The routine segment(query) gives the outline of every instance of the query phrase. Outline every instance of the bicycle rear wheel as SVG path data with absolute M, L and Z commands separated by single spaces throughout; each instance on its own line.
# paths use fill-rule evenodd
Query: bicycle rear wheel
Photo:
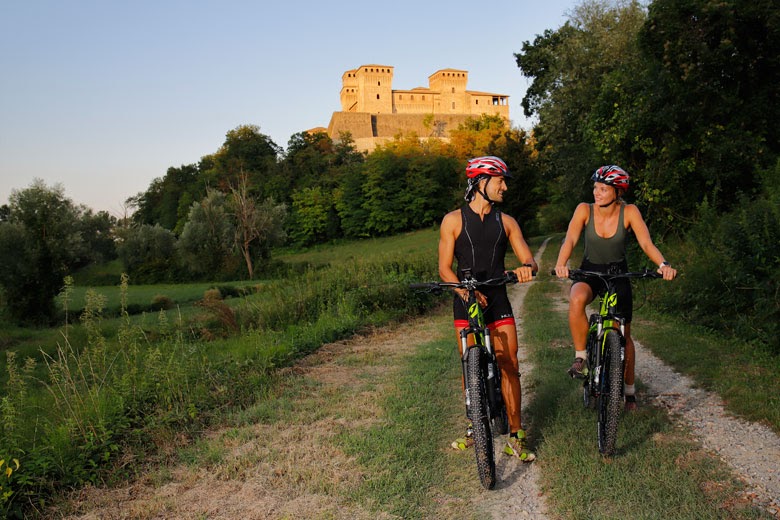
M 496 478 L 493 439 L 488 408 L 486 382 L 484 378 L 485 354 L 481 347 L 469 348 L 467 355 L 467 365 L 466 390 L 469 404 L 468 409 L 469 418 L 472 422 L 475 457 L 480 481 L 485 489 L 491 489 L 495 486 Z
M 623 362 L 621 358 L 620 335 L 614 331 L 608 331 L 605 340 L 605 351 L 604 370 L 601 375 L 598 412 L 598 429 L 599 451 L 604 455 L 610 456 L 614 453 L 617 439 L 617 430 L 621 404 L 623 377 Z

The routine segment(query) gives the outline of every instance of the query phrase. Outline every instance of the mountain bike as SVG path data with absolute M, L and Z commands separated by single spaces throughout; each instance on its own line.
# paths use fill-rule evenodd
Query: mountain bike
M 490 332 L 484 321 L 483 311 L 477 301 L 476 293 L 479 287 L 504 285 L 518 282 L 516 273 L 509 271 L 504 276 L 480 282 L 472 278 L 471 272 L 465 269 L 463 282 L 434 282 L 414 284 L 409 285 L 414 289 L 423 289 L 433 293 L 441 293 L 444 288 L 460 288 L 468 290 L 466 304 L 468 319 L 468 326 L 460 330 L 461 356 L 466 414 L 472 425 L 475 455 L 480 482 L 487 489 L 492 489 L 496 482 L 495 456 L 493 439 L 495 435 L 507 434 L 509 429 L 508 418 L 501 390 L 501 375 L 491 341 Z M 468 337 L 473 335 L 473 344 L 469 344 Z
M 599 313 L 594 312 L 589 315 L 589 328 L 586 345 L 586 364 L 583 370 L 583 403 L 586 408 L 596 408 L 598 416 L 597 423 L 598 446 L 600 453 L 606 456 L 613 455 L 616 446 L 618 422 L 623 401 L 623 391 L 625 360 L 625 318 L 615 312 L 618 298 L 614 282 L 619 279 L 642 279 L 663 278 L 657 271 L 645 270 L 640 272 L 608 273 L 577 269 L 569 269 L 569 279 L 576 282 L 595 277 L 603 282 L 606 290 L 605 294 L 601 297 Z M 554 269 L 551 274 L 556 275 Z

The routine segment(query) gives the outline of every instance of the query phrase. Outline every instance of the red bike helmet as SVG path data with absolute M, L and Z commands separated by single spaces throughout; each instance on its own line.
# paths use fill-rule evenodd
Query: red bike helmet
M 603 183 L 625 191 L 627 191 L 629 187 L 629 183 L 630 179 L 628 173 L 618 166 L 616 165 L 606 165 L 597 169 L 592 175 L 591 181 Z
M 505 162 L 500 158 L 493 156 L 484 156 L 475 158 L 469 160 L 466 169 L 467 178 L 471 179 L 481 175 L 498 176 L 503 176 L 507 178 L 512 178 L 512 177 Z

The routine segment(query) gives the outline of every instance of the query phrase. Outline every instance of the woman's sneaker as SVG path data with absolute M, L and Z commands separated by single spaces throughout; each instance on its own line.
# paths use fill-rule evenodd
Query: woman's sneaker
M 637 409 L 637 405 L 636 396 L 634 395 L 626 395 L 625 398 L 625 411 L 629 412 L 633 412 Z
M 471 423 L 467 427 L 465 437 L 457 439 L 450 444 L 452 448 L 459 451 L 466 450 L 474 445 L 473 434 L 473 427 Z
M 526 436 L 524 430 L 519 430 L 516 435 L 510 435 L 507 441 L 507 443 L 504 449 L 505 454 L 516 457 L 523 462 L 532 462 L 536 458 L 534 453 L 528 450 L 525 444 Z

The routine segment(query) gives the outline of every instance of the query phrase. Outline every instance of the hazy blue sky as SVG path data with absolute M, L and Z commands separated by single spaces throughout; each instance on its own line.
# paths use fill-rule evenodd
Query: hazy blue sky
M 119 215 L 127 198 L 147 189 L 153 179 L 164 175 L 168 167 L 194 163 L 220 148 L 228 131 L 242 124 L 253 124 L 285 149 L 292 134 L 317 126 L 326 127 L 333 111 L 340 110 L 341 73 L 364 64 L 394 65 L 393 89 L 406 89 L 428 85 L 428 76 L 440 68 L 455 68 L 469 71 L 468 89 L 508 94 L 513 125 L 528 128 L 520 104 L 527 82 L 516 65 L 514 54 L 546 29 L 558 29 L 578 0 L 514 0 L 484 3 L 460 0 L 423 2 L 407 0 L 387 2 L 348 0 L 338 2 L 298 1 L 113 1 L 1 0 L 0 5 L 0 204 L 6 203 L 11 190 L 27 188 L 36 176 L 50 185 L 61 184 L 72 201 Z

